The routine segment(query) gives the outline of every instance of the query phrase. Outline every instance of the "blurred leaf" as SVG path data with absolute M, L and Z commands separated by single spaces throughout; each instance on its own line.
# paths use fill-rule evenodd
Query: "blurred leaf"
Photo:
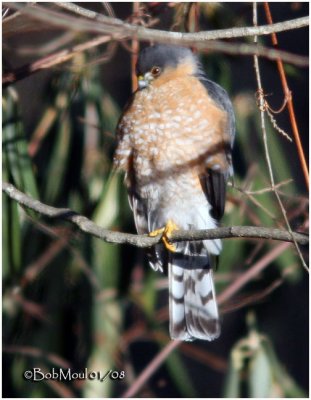
M 249 378 L 248 382 L 249 386 L 249 394 L 251 398 L 265 398 L 270 397 L 271 390 L 272 384 L 272 373 L 269 359 L 264 349 L 260 347 L 256 352 L 253 358 L 251 359 L 249 367 Z
M 246 251 L 247 243 L 245 240 L 235 239 L 230 240 L 223 240 L 223 250 L 220 257 L 219 267 L 219 271 L 224 272 L 228 272 L 239 268 L 243 266 L 245 260 L 241 260 L 241 256 L 245 255 Z M 237 219 L 237 216 L 235 212 L 231 212 L 230 215 L 228 212 L 225 216 L 222 223 L 223 226 L 229 226 L 240 225 Z
M 298 68 L 296 66 L 289 64 L 285 63 L 284 66 L 285 72 L 288 77 L 294 78 L 300 80 L 302 79 L 302 75 Z
M 224 392 L 224 397 L 241 397 L 240 389 L 244 383 L 247 378 L 247 394 L 243 393 L 243 397 L 257 398 L 280 397 L 306 397 L 306 395 L 285 371 L 276 356 L 270 340 L 265 336 L 257 332 L 255 317 L 254 313 L 249 313 L 247 317 L 247 321 L 249 328 L 249 334 L 244 338 L 239 340 L 232 349 L 230 357 L 230 366 L 227 374 Z
M 18 97 L 16 92 L 10 87 L 5 93 L 5 98 L 3 101 L 3 118 L 4 124 L 2 132 L 3 138 L 3 149 L 6 156 L 6 162 L 5 167 L 7 170 L 7 176 L 12 176 L 11 182 L 17 186 L 21 190 L 35 198 L 38 198 L 38 194 L 36 182 L 33 171 L 32 163 L 28 154 L 28 149 L 24 131 L 19 112 Z
M 225 381 L 224 388 L 223 396 L 226 398 L 238 398 L 242 397 L 240 391 L 240 370 L 236 368 L 234 364 L 231 359 L 229 366 L 229 367 Z
M 88 365 L 88 369 L 91 371 L 100 371 L 101 374 L 105 374 L 111 370 L 118 370 L 115 366 L 115 353 L 119 343 L 122 320 L 122 314 L 119 303 L 112 299 L 104 300 L 97 299 L 95 303 L 94 314 L 94 341 L 93 350 Z M 112 389 L 115 381 L 107 377 L 103 383 L 98 380 L 87 380 L 83 392 L 85 397 L 105 398 L 111 396 Z
M 282 273 L 289 267 L 293 266 L 297 263 L 298 255 L 294 252 L 292 248 L 290 248 L 286 250 L 275 260 L 275 263 L 278 267 Z M 293 283 L 297 282 L 301 279 L 304 274 L 303 268 L 296 267 L 292 272 L 288 274 L 284 274 L 285 279 Z
M 11 261 L 10 266 L 11 272 L 19 272 L 22 266 L 21 259 L 22 255 L 21 254 L 21 228 L 19 212 L 17 203 L 12 200 L 8 200 L 9 208 L 9 219 L 10 217 L 9 226 L 10 230 L 9 237 L 12 238 L 10 245 L 11 245 L 10 251 L 10 255 Z
M 64 183 L 66 167 L 67 165 L 69 153 L 70 137 L 72 133 L 70 123 L 67 118 L 63 118 L 57 131 L 57 138 L 55 144 L 51 153 L 51 160 L 48 168 L 46 180 L 45 185 L 45 189 L 44 198 L 48 200 L 52 205 L 54 203 L 57 197 L 62 189 Z
M 51 150 L 47 155 L 48 162 L 46 171 L 45 184 L 44 199 L 52 204 L 61 198 L 65 199 L 71 189 L 79 190 L 79 184 L 83 162 L 84 130 L 84 126 L 80 123 L 79 118 L 84 118 L 85 108 L 85 97 L 83 94 L 83 77 L 80 75 L 75 75 L 65 72 L 51 83 L 51 99 L 53 106 L 57 111 L 54 123 L 47 126 L 45 136 L 49 135 L 48 139 L 50 143 Z
M 21 189 L 35 198 L 37 198 L 37 189 L 30 160 L 27 151 L 27 147 L 22 125 L 20 119 L 18 109 L 18 98 L 15 90 L 6 90 L 6 96 L 3 101 L 3 116 L 4 120 L 3 135 L 3 162 L 2 179 L 8 182 L 12 182 Z M 21 216 L 18 204 L 3 194 L 2 207 L 3 205 L 3 219 L 2 223 L 3 231 L 3 277 L 12 278 L 21 268 Z
M 139 305 L 143 310 L 145 314 L 146 312 L 146 316 L 150 321 L 151 323 L 154 322 L 154 314 L 156 311 L 156 302 L 158 293 L 155 287 L 156 282 L 157 278 L 157 274 L 149 268 L 144 275 L 144 282 L 143 287 L 139 295 Z
M 93 218 L 95 223 L 106 229 L 112 225 L 116 218 L 119 214 L 119 204 L 118 193 L 120 182 L 120 174 L 112 174 L 108 180 L 105 186 L 97 207 L 95 209 Z
M 167 366 L 170 374 L 181 394 L 185 398 L 193 398 L 197 397 L 197 394 L 190 377 L 189 370 L 185 366 L 183 361 L 178 353 L 175 352 L 170 354 L 166 361 Z
M 113 245 L 104 242 L 96 238 L 93 243 L 93 258 L 92 263 L 96 272 L 96 274 L 99 283 L 103 289 L 111 288 L 115 288 L 118 286 L 118 282 L 120 275 L 120 245 Z
M 25 384 L 24 373 L 27 369 L 26 359 L 22 357 L 17 355 L 14 359 L 12 369 L 12 379 L 14 386 L 15 387 L 17 391 L 22 391 L 23 388 Z
M 277 391 L 280 395 L 280 397 L 293 398 L 308 398 L 307 393 L 299 387 L 299 386 L 288 373 L 284 367 L 280 362 L 277 357 L 274 349 L 272 345 L 270 340 L 264 340 L 262 344 L 265 351 L 269 358 L 270 362 L 273 372 L 275 378 L 273 384 L 272 391 Z
M 7 195 L 2 195 L 2 275 L 3 279 L 8 278 L 10 271 L 10 228 L 11 224 L 10 223 L 10 200 Z M 3 181 L 8 181 L 7 158 L 6 153 L 3 153 L 2 159 L 3 163 L 2 172 L 2 177 Z
M 114 99 L 110 96 L 108 92 L 107 93 L 106 91 L 102 97 L 102 102 L 101 104 L 97 103 L 98 107 L 98 111 L 99 115 L 101 114 L 100 110 L 102 110 L 103 115 L 104 125 L 103 127 L 108 131 L 113 133 L 114 134 L 117 124 L 117 122 L 120 117 L 121 111 L 119 107 L 117 105 Z
M 93 239 L 95 251 L 94 252 L 94 259 L 95 267 L 100 282 L 103 288 L 112 287 L 116 287 L 118 281 L 120 269 L 120 264 L 119 260 L 120 254 L 120 246 L 112 245 L 97 239 Z M 117 175 L 113 175 L 106 183 L 100 202 L 94 213 L 93 219 L 95 223 L 109 230 L 113 224 L 117 224 L 117 220 L 119 205 L 118 188 L 120 177 Z

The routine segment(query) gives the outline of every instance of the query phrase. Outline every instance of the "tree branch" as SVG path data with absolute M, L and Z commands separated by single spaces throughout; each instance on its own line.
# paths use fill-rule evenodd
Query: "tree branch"
M 121 244 L 125 243 L 140 247 L 151 247 L 161 241 L 161 234 L 154 238 L 147 235 L 139 235 L 117 232 L 104 229 L 100 227 L 87 218 L 67 208 L 57 208 L 44 204 L 20 191 L 10 183 L 2 182 L 2 190 L 12 199 L 19 203 L 19 204 L 37 212 L 42 215 L 52 218 L 62 219 L 70 222 L 77 226 L 82 231 L 110 243 L 116 243 Z M 175 232 L 170 239 L 172 243 L 186 240 L 190 241 L 221 238 L 237 238 L 264 239 L 291 242 L 294 240 L 301 245 L 306 245 L 310 242 L 307 234 L 297 233 L 290 234 L 288 231 L 273 228 L 246 226 L 236 226 L 232 227 L 222 227 L 214 229 L 187 231 L 180 230 Z
M 111 38 L 108 34 L 103 36 L 99 36 L 84 43 L 76 45 L 68 49 L 61 50 L 57 52 L 43 57 L 29 64 L 24 65 L 14 70 L 7 73 L 3 74 L 2 81 L 3 88 L 5 88 L 11 84 L 23 79 L 33 74 L 42 70 L 50 68 L 62 63 L 67 62 L 79 53 L 90 49 L 97 46 L 107 43 L 111 41 Z
M 101 23 L 101 30 L 103 25 L 109 25 L 109 27 L 122 28 L 124 34 L 128 34 L 132 35 L 134 32 L 140 39 L 156 40 L 163 37 L 168 38 L 168 32 L 170 37 L 178 40 L 182 40 L 186 45 L 188 41 L 192 43 L 193 41 L 200 42 L 204 42 L 209 40 L 235 38 L 264 35 L 305 27 L 309 25 L 309 18 L 308 16 L 282 22 L 254 27 L 255 26 L 223 29 L 217 30 L 205 31 L 193 33 L 169 32 L 152 29 L 147 29 L 143 27 L 123 22 L 122 20 L 115 18 L 108 17 L 90 10 L 85 9 L 73 3 L 68 3 L 58 2 L 56 5 L 82 16 L 95 20 Z
M 301 66 L 308 66 L 308 57 L 293 54 L 273 48 L 245 43 L 227 43 L 215 39 L 224 39 L 266 34 L 300 28 L 308 25 L 308 16 L 275 24 L 253 27 L 233 28 L 193 33 L 171 32 L 153 29 L 125 22 L 119 19 L 109 17 L 83 8 L 73 3 L 56 3 L 54 4 L 79 15 L 79 19 L 74 15 L 67 14 L 36 5 L 25 6 L 17 3 L 7 3 L 10 8 L 19 9 L 21 13 L 59 27 L 79 32 L 83 31 L 110 35 L 110 40 L 121 40 L 133 38 L 140 40 L 147 40 L 162 43 L 169 43 L 190 46 L 194 46 L 199 49 L 238 55 L 257 55 L 273 60 L 281 59 L 285 62 Z M 3 75 L 3 83 L 5 87 L 35 72 L 69 60 L 75 52 L 68 50 L 48 56 L 48 66 L 45 58 L 28 65 L 23 66 L 15 71 L 11 71 Z M 86 48 L 96 45 L 96 40 Z M 78 51 L 85 51 L 82 44 Z

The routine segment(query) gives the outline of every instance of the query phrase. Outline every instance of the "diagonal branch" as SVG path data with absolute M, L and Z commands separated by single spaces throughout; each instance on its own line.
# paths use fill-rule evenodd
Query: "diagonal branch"
M 87 218 L 67 208 L 57 208 L 44 204 L 20 191 L 11 184 L 3 181 L 2 186 L 3 191 L 12 199 L 19 203 L 19 204 L 37 212 L 42 215 L 52 218 L 62 219 L 70 222 L 77 226 L 82 231 L 110 243 L 129 244 L 139 247 L 151 247 L 161 241 L 161 235 L 154 237 L 150 237 L 147 235 L 139 235 L 117 232 L 104 229 L 100 227 Z M 187 231 L 176 231 L 169 240 L 176 242 L 187 240 L 191 241 L 207 239 L 226 238 L 240 238 L 263 239 L 291 242 L 295 241 L 302 245 L 307 245 L 309 240 L 307 235 L 300 233 L 291 233 L 283 230 L 272 228 L 248 226 L 236 226 L 232 227 L 222 227 L 214 229 Z
M 94 47 L 107 43 L 111 41 L 111 38 L 108 34 L 103 36 L 99 36 L 84 43 L 76 45 L 69 49 L 64 49 L 43 57 L 29 64 L 24 65 L 14 70 L 7 73 L 3 74 L 2 81 L 3 88 L 5 88 L 11 84 L 16 82 L 42 70 L 48 69 L 69 61 L 70 60 L 79 53 L 85 51 L 89 50 Z

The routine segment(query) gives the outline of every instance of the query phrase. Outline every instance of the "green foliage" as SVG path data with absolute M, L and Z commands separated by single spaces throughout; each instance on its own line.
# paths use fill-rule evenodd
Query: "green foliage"
M 52 78 L 49 84 L 49 98 L 29 146 L 39 144 L 36 148 L 35 167 L 28 154 L 27 143 L 18 109 L 19 102 L 15 91 L 10 89 L 4 93 L 3 163 L 3 180 L 13 182 L 19 189 L 51 205 L 65 205 L 81 213 L 87 212 L 89 217 L 109 230 L 116 224 L 122 227 L 122 221 L 118 220 L 120 175 L 110 176 L 111 164 L 112 135 L 107 137 L 103 135 L 103 130 L 113 132 L 120 112 L 109 95 L 96 84 L 98 79 L 95 68 L 93 74 L 63 72 Z M 45 323 L 40 311 L 39 322 L 32 327 L 32 335 L 28 345 L 56 354 L 64 352 L 64 340 L 78 340 L 85 349 L 78 352 L 75 363 L 88 362 L 89 370 L 104 371 L 114 368 L 114 354 L 118 345 L 123 313 L 120 303 L 112 298 L 104 301 L 106 290 L 117 288 L 120 277 L 120 247 L 109 245 L 97 239 L 70 235 L 65 241 L 66 251 L 61 251 L 38 267 L 40 257 L 48 253 L 48 245 L 56 242 L 58 235 L 53 234 L 54 224 L 50 222 L 49 231 L 41 230 L 34 213 L 29 213 L 30 218 L 26 217 L 16 203 L 3 196 L 3 239 L 3 273 L 6 280 L 4 291 L 8 290 L 17 272 L 20 279 L 33 267 L 37 269 L 34 282 L 26 282 L 25 293 L 39 305 L 42 301 L 49 312 Z M 30 359 L 18 358 L 12 365 L 16 393 L 20 395 L 27 393 L 29 397 L 54 395 L 60 392 L 52 383 L 50 390 L 44 383 L 30 386 L 22 377 L 22 371 L 38 365 Z M 14 344 L 22 347 L 23 342 L 14 334 L 18 320 L 22 323 L 18 333 L 22 339 L 25 335 L 23 322 L 27 316 L 27 309 L 12 299 L 9 291 L 4 306 L 4 317 L 9 321 L 4 330 L 7 345 Z M 74 318 L 81 331 L 75 339 L 75 332 L 62 333 L 66 326 L 62 309 L 70 307 L 75 298 L 78 311 Z M 104 384 L 89 380 L 84 392 L 96 397 L 106 396 L 111 392 L 114 381 L 107 379 Z M 26 248 L 30 235 L 34 242 L 31 247 Z M 81 300 L 77 298 L 81 290 L 85 291 Z M 92 125 L 88 125 L 88 116 L 92 117 Z M 93 284 L 94 294 L 89 290 Z M 40 182 L 39 193 L 36 182 Z M 42 367 L 47 363 L 44 357 Z M 75 393 L 74 385 L 70 388 Z M 102 345 L 109 342 L 108 347 Z
M 192 382 L 191 376 L 187 368 L 180 355 L 174 352 L 167 360 L 166 364 L 169 370 L 169 372 L 175 384 L 179 389 L 182 397 L 189 398 L 197 397 L 197 392 Z
M 230 363 L 225 385 L 224 390 L 224 397 L 229 398 L 239 398 L 243 397 L 250 398 L 295 398 L 297 397 L 304 398 L 308 396 L 292 379 L 278 360 L 272 345 L 268 338 L 257 331 L 254 322 L 254 314 L 250 313 L 248 316 L 249 329 L 249 333 L 247 337 L 240 340 L 235 344 L 231 352 Z
M 18 107 L 19 101 L 17 93 L 13 89 L 9 88 L 6 92 L 3 103 L 3 128 L 2 132 L 3 138 L 4 162 L 3 169 L 4 177 L 9 178 L 11 182 L 23 191 L 35 198 L 38 198 L 38 193 L 36 181 L 33 172 L 32 164 L 28 154 L 27 143 Z
M 23 191 L 37 199 L 39 197 L 31 163 L 27 150 L 27 144 L 18 108 L 18 96 L 14 90 L 9 89 L 3 103 L 3 128 L 2 132 L 3 142 L 3 160 L 2 177 L 4 181 L 10 181 Z M 22 225 L 21 216 L 16 203 L 4 196 L 2 201 L 3 221 L 3 259 L 3 279 L 13 279 L 20 272 L 21 264 L 21 231 Z

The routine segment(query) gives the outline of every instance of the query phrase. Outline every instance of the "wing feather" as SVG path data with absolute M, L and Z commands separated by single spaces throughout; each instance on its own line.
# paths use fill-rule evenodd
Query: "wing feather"
M 197 76 L 200 81 L 205 88 L 208 94 L 218 107 L 225 111 L 226 111 L 228 120 L 227 127 L 227 131 L 223 133 L 224 137 L 228 137 L 229 144 L 225 145 L 224 151 L 225 151 L 228 163 L 228 171 L 218 171 L 208 168 L 201 174 L 200 179 L 201 185 L 207 199 L 212 207 L 212 216 L 218 220 L 222 217 L 224 213 L 226 193 L 226 183 L 229 176 L 233 174 L 232 161 L 231 155 L 235 134 L 235 118 L 232 103 L 226 91 L 220 86 L 206 77 L 201 65 L 199 65 L 199 72 Z
M 225 206 L 226 192 L 226 178 L 224 174 L 220 172 L 208 169 L 205 174 L 200 176 L 201 185 L 205 195 L 212 207 L 211 216 L 216 219 L 220 220 L 224 213 Z

